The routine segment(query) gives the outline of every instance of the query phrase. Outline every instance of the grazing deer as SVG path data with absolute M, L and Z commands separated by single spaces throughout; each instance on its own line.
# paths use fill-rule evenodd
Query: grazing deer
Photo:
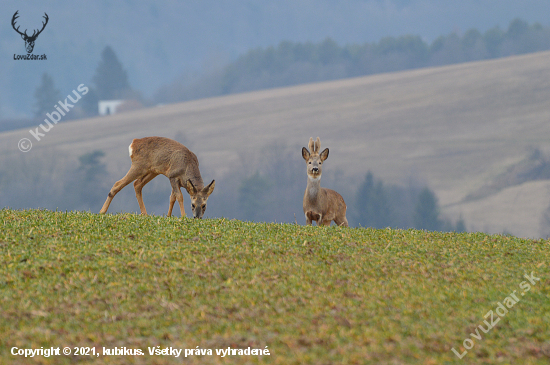
M 158 175 L 162 174 L 169 178 L 172 188 L 167 216 L 171 216 L 172 210 L 176 199 L 179 204 L 182 217 L 186 215 L 183 203 L 183 195 L 180 188 L 184 186 L 191 198 L 193 218 L 202 218 L 206 208 L 207 199 L 213 191 L 215 186 L 214 180 L 207 186 L 203 187 L 203 181 L 199 169 L 197 156 L 183 145 L 173 140 L 162 137 L 147 137 L 140 139 L 134 139 L 128 148 L 132 164 L 127 174 L 113 185 L 100 212 L 102 214 L 106 213 L 113 198 L 120 190 L 133 181 L 137 199 L 142 216 L 147 214 L 142 197 L 142 188 Z
M 302 156 L 307 164 L 307 174 L 308 176 L 307 185 L 303 200 L 303 208 L 307 223 L 307 225 L 311 225 L 312 221 L 316 221 L 318 225 L 330 226 L 332 220 L 339 226 L 349 227 L 346 215 L 346 205 L 342 196 L 335 191 L 330 189 L 322 188 L 320 185 L 322 170 L 322 163 L 328 158 L 329 152 L 328 148 L 319 153 L 321 146 L 319 136 L 315 142 L 310 138 L 308 145 L 309 150 L 303 146 L 302 151 Z

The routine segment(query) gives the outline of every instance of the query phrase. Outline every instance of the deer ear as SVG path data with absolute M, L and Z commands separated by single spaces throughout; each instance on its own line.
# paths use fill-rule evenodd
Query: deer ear
M 327 148 L 321 152 L 320 157 L 321 161 L 323 161 L 327 159 L 329 155 L 329 149 Z
M 187 180 L 185 185 L 185 189 L 186 189 L 189 195 L 195 195 L 197 194 L 197 190 L 191 181 L 192 180 Z
M 302 156 L 306 161 L 308 160 L 310 156 L 310 152 L 304 147 L 302 149 Z
M 201 191 L 206 194 L 207 198 L 214 190 L 215 186 L 215 180 L 212 180 L 212 182 Z

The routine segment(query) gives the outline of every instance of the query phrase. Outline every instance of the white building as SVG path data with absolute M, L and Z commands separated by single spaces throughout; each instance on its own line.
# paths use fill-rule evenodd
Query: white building
M 116 114 L 117 110 L 117 107 L 121 105 L 125 100 L 103 100 L 98 102 L 98 107 L 99 115 L 102 116 L 114 114 Z

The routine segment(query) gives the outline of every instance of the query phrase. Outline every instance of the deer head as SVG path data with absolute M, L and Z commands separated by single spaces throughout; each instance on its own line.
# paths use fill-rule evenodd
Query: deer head
M 190 196 L 191 200 L 193 216 L 195 218 L 203 219 L 202 218 L 206 209 L 206 204 L 209 196 L 213 191 L 215 186 L 215 182 L 214 180 L 207 186 L 200 190 L 195 187 L 191 180 L 187 180 L 185 187 Z
M 314 143 L 314 141 L 311 136 L 308 145 L 309 150 L 303 146 L 302 151 L 302 156 L 307 164 L 307 173 L 309 178 L 316 179 L 320 178 L 322 173 L 322 164 L 328 157 L 329 153 L 329 149 L 327 148 L 320 153 L 319 152 L 321 146 L 319 136 Z
M 34 30 L 33 34 L 30 36 L 26 34 L 27 30 L 23 33 L 19 31 L 19 25 L 16 29 L 15 24 L 16 20 L 19 16 L 18 15 L 18 11 L 16 11 L 12 18 L 12 26 L 15 31 L 20 34 L 22 38 L 25 42 L 25 45 L 27 53 L 32 53 L 34 47 L 35 41 L 38 36 L 44 29 L 49 19 L 47 14 L 45 12 L 45 22 L 43 22 L 43 26 L 41 30 L 37 31 L 38 30 Z

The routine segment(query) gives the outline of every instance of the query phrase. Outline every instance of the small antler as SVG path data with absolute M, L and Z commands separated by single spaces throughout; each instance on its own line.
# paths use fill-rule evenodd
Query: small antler
M 314 147 L 315 147 L 313 138 L 311 136 L 308 143 L 308 149 L 312 152 L 310 153 L 314 153 L 315 152 Z
M 315 151 L 318 153 L 319 152 L 321 147 L 320 139 L 318 136 L 315 143 Z

